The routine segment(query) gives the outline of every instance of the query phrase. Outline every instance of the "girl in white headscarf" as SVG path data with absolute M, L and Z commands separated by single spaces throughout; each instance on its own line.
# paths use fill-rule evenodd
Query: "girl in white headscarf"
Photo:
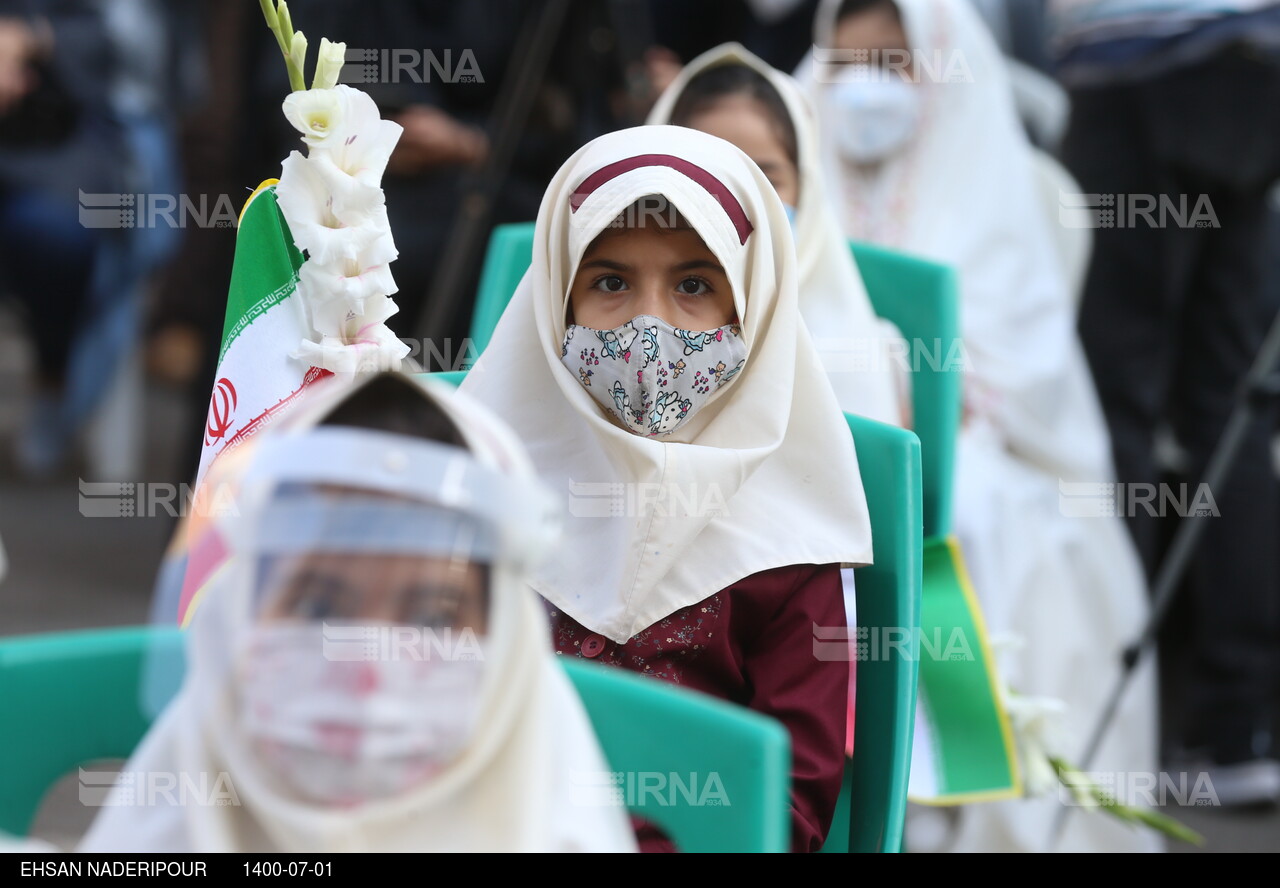
M 1077 758 L 1119 670 L 1122 647 L 1142 629 L 1146 606 L 1142 570 L 1127 531 L 1114 516 L 1082 515 L 1067 498 L 1075 482 L 1097 482 L 1091 490 L 1114 480 L 1107 431 L 1074 328 L 1073 308 L 1033 176 L 1031 150 L 1017 120 L 1004 63 L 990 36 L 966 0 L 826 0 L 819 9 L 813 51 L 795 74 L 813 97 L 823 122 L 823 162 L 840 202 L 846 234 L 951 264 L 959 271 L 960 315 L 968 359 L 965 416 L 957 457 L 954 521 L 992 634 L 1015 633 L 1025 644 L 1000 664 L 1010 686 L 1021 694 L 1059 698 L 1068 705 L 1059 754 Z M 1051 799 L 978 805 L 964 809 L 956 848 L 1041 850 L 1059 800 Z M 1146 668 L 1137 678 L 1092 769 L 1107 772 L 1153 772 L 1156 764 L 1154 675 Z M 1156 850 L 1158 840 L 1104 817 L 1076 815 L 1059 847 L 1094 850 Z
M 545 613 L 523 583 L 525 570 L 556 539 L 558 504 L 536 481 L 516 439 L 490 413 L 466 398 L 398 374 L 383 374 L 354 385 L 322 382 L 280 427 L 218 465 L 216 483 L 235 483 L 236 514 L 217 519 L 231 556 L 203 598 L 190 626 L 186 682 L 124 768 L 132 774 L 172 776 L 174 789 L 136 806 L 116 797 L 91 827 L 79 850 L 101 852 L 634 851 L 634 834 L 622 808 L 583 807 L 572 795 L 573 774 L 607 770 L 584 710 L 548 647 Z
M 792 224 L 799 264 L 800 310 L 843 410 L 891 424 L 910 425 L 910 409 L 905 368 L 895 366 L 893 342 L 901 342 L 901 335 L 890 322 L 877 318 L 827 193 L 820 161 L 817 123 L 809 101 L 793 78 L 771 67 L 737 43 L 728 43 L 710 50 L 688 63 L 659 99 L 649 117 L 649 123 L 686 126 L 732 141 L 759 165 L 783 201 Z
M 737 148 L 712 136 L 681 127 L 647 126 L 607 134 L 586 145 L 565 163 L 548 188 L 538 215 L 532 264 L 462 389 L 493 409 L 521 435 L 542 478 L 570 500 L 564 546 L 531 579 L 548 603 L 557 650 L 630 669 L 717 695 L 779 718 L 792 734 L 792 849 L 817 850 L 825 840 L 843 772 L 849 668 L 847 645 L 820 646 L 818 630 L 846 625 L 840 567 L 871 561 L 869 523 L 856 458 L 843 416 L 798 313 L 796 261 L 785 209 L 764 173 Z

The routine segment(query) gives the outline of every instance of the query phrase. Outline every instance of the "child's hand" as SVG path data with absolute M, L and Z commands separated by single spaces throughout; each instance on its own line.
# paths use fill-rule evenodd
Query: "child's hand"
M 478 128 L 463 124 L 439 109 L 426 105 L 412 105 L 394 119 L 405 129 L 388 165 L 388 171 L 402 175 L 416 175 L 437 167 L 458 165 L 477 166 L 487 157 L 489 149 L 488 137 Z

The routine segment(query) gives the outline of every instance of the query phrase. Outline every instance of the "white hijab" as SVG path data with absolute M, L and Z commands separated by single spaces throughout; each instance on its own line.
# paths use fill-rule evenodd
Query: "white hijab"
M 224 772 L 239 805 L 123 805 L 104 808 L 78 851 L 117 852 L 562 851 L 635 851 L 634 837 L 623 809 L 575 805 L 573 774 L 608 770 L 582 706 L 551 649 L 545 613 L 518 573 L 500 561 L 492 565 L 486 664 L 477 725 L 464 754 L 438 775 L 402 795 L 345 811 L 302 803 L 277 792 L 238 724 L 233 664 L 251 628 L 252 575 L 246 559 L 233 555 L 196 612 L 189 632 L 186 682 L 125 767 L 125 771 L 207 776 L 210 786 Z M 438 404 L 461 430 L 476 461 L 511 478 L 532 478 L 532 470 L 516 439 L 488 411 L 464 397 L 404 378 Z M 274 435 L 304 433 L 360 388 L 336 382 L 321 384 Z M 252 466 L 253 453 L 248 446 L 239 466 Z
M 863 282 L 831 204 L 820 159 L 819 125 L 809 100 L 792 77 L 778 71 L 737 43 L 727 43 L 703 53 L 686 65 L 656 103 L 647 121 L 651 124 L 670 123 L 671 114 L 689 82 L 705 70 L 724 65 L 742 65 L 759 73 L 777 90 L 789 114 L 796 135 L 800 189 L 795 221 L 795 239 L 798 259 L 800 311 L 843 410 L 890 424 L 901 425 L 903 412 L 888 342 L 901 337 L 894 325 L 876 317 Z
M 534 589 L 585 627 L 621 643 L 661 619 L 757 572 L 793 564 L 870 563 L 870 526 L 856 458 L 845 421 L 798 312 L 795 252 L 784 208 L 764 174 L 742 152 L 727 142 L 685 127 L 647 126 L 610 133 L 587 144 L 563 165 L 546 191 L 537 220 L 532 263 L 496 329 L 492 340 L 461 388 L 489 406 L 522 436 L 543 480 L 571 499 L 563 545 L 533 577 Z M 632 203 L 649 194 L 666 195 L 726 269 L 748 352 L 743 371 L 673 434 L 661 440 L 637 437 L 611 422 L 561 361 L 567 299 L 580 259 L 594 238 Z M 614 498 L 615 515 L 600 517 L 584 514 L 583 483 Z M 657 496 L 659 508 L 635 507 Z M 728 513 L 713 516 L 713 504 Z
M 822 160 L 841 205 L 846 234 L 948 263 L 959 270 L 962 328 L 971 369 L 966 394 L 970 411 L 993 422 L 1012 451 L 1059 477 L 1100 480 L 1111 477 L 1109 446 L 1090 376 L 1076 336 L 1073 305 L 1047 225 L 1033 170 L 1031 148 L 1017 118 L 1005 62 L 989 33 L 967 0 L 896 0 L 917 69 L 923 114 L 911 144 L 868 174 L 840 158 L 828 127 L 823 132 Z M 833 114 L 824 89 L 836 62 L 822 52 L 831 46 L 839 0 L 823 0 L 815 25 L 816 47 L 795 72 L 822 114 Z

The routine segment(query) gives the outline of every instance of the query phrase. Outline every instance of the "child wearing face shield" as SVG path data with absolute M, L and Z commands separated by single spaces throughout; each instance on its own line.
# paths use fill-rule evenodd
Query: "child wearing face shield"
M 823 164 L 839 201 L 845 234 L 946 263 L 957 270 L 966 377 L 964 418 L 957 444 L 953 522 L 991 634 L 1022 640 L 999 658 L 1002 677 L 1017 694 L 1055 699 L 1067 705 L 1052 752 L 1068 761 L 1078 761 L 1121 668 L 1123 650 L 1140 632 L 1147 616 L 1143 572 L 1132 542 L 1117 516 L 1090 511 L 1076 492 L 1114 483 L 1108 432 L 1075 326 L 1074 305 L 1049 225 L 1061 226 L 1056 202 L 1046 204 L 1000 51 L 968 0 L 824 0 L 817 15 L 814 50 L 796 74 L 820 110 Z M 948 841 L 938 850 L 1037 851 L 1045 848 L 1061 803 L 1051 791 L 1044 797 L 962 806 Z M 1103 773 L 1149 773 L 1157 763 L 1154 676 L 1149 663 L 1138 670 L 1091 769 Z M 1159 839 L 1108 817 L 1072 817 L 1057 848 L 1080 851 L 1159 851 Z
M 566 162 L 547 190 L 536 225 L 533 263 L 462 389 L 501 415 L 526 442 L 541 478 L 569 501 L 564 544 L 530 579 L 548 605 L 556 651 L 648 675 L 745 705 L 780 720 L 790 731 L 793 757 L 791 805 L 793 851 L 817 851 L 826 838 L 843 772 L 850 668 L 848 641 L 821 642 L 847 626 L 840 567 L 871 561 L 870 528 L 854 449 L 837 401 L 799 315 L 795 250 L 783 203 L 761 169 L 730 143 L 684 127 L 648 126 L 612 133 L 591 142 Z M 642 850 L 670 850 L 661 838 L 642 830 Z
M 320 383 L 280 426 L 214 464 L 214 482 L 235 484 L 237 512 L 217 519 L 229 556 L 217 579 L 203 591 L 191 624 L 186 681 L 124 770 L 175 774 L 179 786 L 214 787 L 218 799 L 178 791 L 154 806 L 106 806 L 78 850 L 99 852 L 634 851 L 634 837 L 621 808 L 586 808 L 569 796 L 573 772 L 607 770 L 584 710 L 548 648 L 546 616 L 522 582 L 525 571 L 555 541 L 559 505 L 537 481 L 512 433 L 471 400 L 400 374 L 382 374 L 357 383 Z
M 827 193 L 820 161 L 817 121 L 807 98 L 792 77 L 777 71 L 736 43 L 713 48 L 689 63 L 659 99 L 649 117 L 650 124 L 670 123 L 706 132 L 732 142 L 758 164 L 787 207 L 798 257 L 800 310 L 842 409 L 886 423 L 911 426 L 909 379 L 904 361 L 894 359 L 894 351 L 905 355 L 901 334 L 891 322 L 877 318 Z

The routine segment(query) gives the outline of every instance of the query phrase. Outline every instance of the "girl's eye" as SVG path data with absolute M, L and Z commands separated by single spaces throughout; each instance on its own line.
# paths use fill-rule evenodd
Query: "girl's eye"
M 403 588 L 397 608 L 400 623 L 435 629 L 447 628 L 455 624 L 460 608 L 461 594 L 450 587 L 441 587 L 435 584 L 415 584 Z
M 682 280 L 677 286 L 677 291 L 683 295 L 698 296 L 708 294 L 711 289 L 705 280 L 694 277 L 690 277 Z
M 592 285 L 593 289 L 597 289 L 613 293 L 620 292 L 626 288 L 626 283 L 622 278 L 616 275 L 607 275 L 596 280 Z
M 432 601 L 419 603 L 412 607 L 405 622 L 411 625 L 417 625 L 429 628 L 447 628 L 455 625 L 460 609 L 460 602 L 456 599 L 445 600 L 435 597 Z
M 289 612 L 294 617 L 310 620 L 322 620 L 335 615 L 338 609 L 337 605 L 343 591 L 343 584 L 330 578 L 311 574 L 300 577 L 293 585 L 289 594 Z

